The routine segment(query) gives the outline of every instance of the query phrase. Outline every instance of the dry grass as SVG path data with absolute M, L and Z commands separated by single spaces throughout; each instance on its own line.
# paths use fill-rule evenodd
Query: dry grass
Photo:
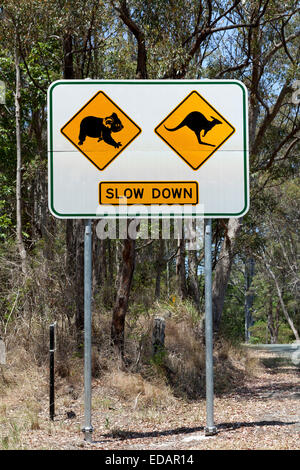
M 107 449 L 152 449 L 218 448 L 222 449 L 247 448 L 298 448 L 293 424 L 296 420 L 297 403 L 287 396 L 285 400 L 270 398 L 268 403 L 260 395 L 274 390 L 274 373 L 262 367 L 252 352 L 249 356 L 227 344 L 215 344 L 216 383 L 230 379 L 230 389 L 226 384 L 226 395 L 219 393 L 215 401 L 215 417 L 220 431 L 217 437 L 199 444 L 193 438 L 205 423 L 205 399 L 186 400 L 184 394 L 176 398 L 174 382 L 170 387 L 168 373 L 160 364 L 144 364 L 139 372 L 121 371 L 110 361 L 108 370 L 101 369 L 100 375 L 93 380 L 93 424 L 95 428 L 95 444 L 90 448 Z M 33 361 L 22 347 L 13 353 L 8 351 L 8 365 L 1 368 L 0 425 L 0 449 L 78 449 L 83 446 L 81 428 L 83 421 L 83 360 L 77 357 L 69 358 L 70 375 L 56 378 L 56 418 L 52 424 L 48 419 L 48 368 Z M 194 365 L 202 365 L 196 349 L 185 369 L 183 365 L 185 354 L 190 355 L 197 342 L 196 338 L 186 340 L 188 325 L 182 324 L 175 334 L 176 323 L 167 332 L 166 344 L 178 362 L 172 362 L 174 369 L 191 380 Z M 285 395 L 296 388 L 296 377 L 278 372 L 275 393 L 282 389 Z M 248 390 L 247 395 L 239 394 L 239 386 Z M 73 411 L 75 417 L 67 420 L 67 412 Z M 186 442 L 186 437 L 192 439 Z
M 121 371 L 115 371 L 106 375 L 105 379 L 107 386 L 112 388 L 120 398 L 130 403 L 133 409 L 144 409 L 146 408 L 159 409 L 172 402 L 173 398 L 171 391 L 163 381 L 156 380 L 156 385 L 147 381 L 139 374 L 128 373 Z
M 167 323 L 166 328 L 166 363 L 169 381 L 172 385 L 174 392 L 179 396 L 186 396 L 190 398 L 195 398 L 203 395 L 204 389 L 205 355 L 204 347 L 200 340 L 196 336 L 189 323 L 185 320 L 178 322 L 170 319 Z
M 7 449 L 21 449 L 25 448 L 21 438 L 21 433 L 33 431 L 40 429 L 40 420 L 39 415 L 42 410 L 41 404 L 47 392 L 40 369 L 27 351 L 21 346 L 12 351 L 8 351 L 7 356 L 7 363 L 10 367 L 3 365 L 1 368 L 0 405 L 0 448 Z
M 7 348 L 7 364 L 0 367 L 0 449 L 77 449 L 83 447 L 81 429 L 83 422 L 83 366 L 82 351 L 77 350 L 73 317 L 74 307 L 74 293 L 70 289 L 67 276 L 62 270 L 61 258 L 64 253 L 57 249 L 46 263 L 43 257 L 36 256 L 25 280 L 20 274 L 12 252 L 11 263 L 6 266 L 2 263 L 0 269 L 5 302 L 1 307 L 4 312 L 0 326 Z M 94 439 L 99 441 L 95 448 L 145 448 L 149 445 L 163 445 L 162 441 L 172 435 L 196 430 L 205 423 L 205 349 L 199 333 L 202 319 L 191 303 L 178 300 L 154 305 L 145 310 L 142 298 L 141 307 L 134 303 L 126 319 L 126 351 L 127 369 L 121 371 L 112 353 L 110 342 L 111 313 L 98 303 L 93 314 L 93 343 L 92 364 L 93 386 L 93 424 L 96 430 Z M 264 418 L 267 406 L 259 397 L 256 402 L 235 391 L 242 386 L 256 393 L 256 389 L 272 388 L 275 375 L 268 375 L 256 358 L 236 348 L 223 340 L 215 343 L 214 355 L 216 400 L 216 413 L 220 423 L 233 423 L 233 428 L 241 419 L 250 425 L 244 429 L 241 425 L 237 432 L 236 449 L 241 444 L 243 435 L 247 437 L 243 445 L 249 445 L 251 438 L 255 449 L 260 445 L 260 439 L 251 433 L 252 423 Z M 53 423 L 49 421 L 48 372 L 49 324 L 57 320 L 56 381 L 56 417 Z M 152 358 L 151 341 L 153 317 L 158 314 L 166 319 L 165 349 Z M 220 440 L 219 448 L 234 448 L 231 431 L 225 427 L 225 440 Z M 285 408 L 280 400 L 274 401 L 268 411 L 276 414 L 278 408 L 285 417 Z M 279 379 L 284 386 L 289 385 L 289 376 L 282 375 Z M 287 408 L 291 414 L 296 404 L 289 399 Z M 284 427 L 273 432 L 274 443 L 280 434 Z M 290 439 L 283 445 L 295 448 L 294 440 Z M 272 443 L 265 442 L 265 447 L 272 448 Z M 174 438 L 174 447 L 179 447 Z
M 154 311 L 131 317 L 129 312 L 126 330 L 126 356 L 128 364 L 127 370 L 121 370 L 112 354 L 110 343 L 110 312 L 94 312 L 92 365 L 93 381 L 93 419 L 98 432 L 103 437 L 122 441 L 129 449 L 133 430 L 138 430 L 142 437 L 144 432 L 150 436 L 154 429 L 177 429 L 193 427 L 205 419 L 205 349 L 199 334 L 198 326 L 200 319 L 190 305 L 179 303 L 174 305 L 155 306 Z M 13 325 L 7 336 L 7 365 L 0 368 L 0 449 L 48 448 L 70 448 L 70 435 L 75 449 L 82 444 L 81 427 L 83 423 L 83 359 L 75 348 L 74 338 L 68 334 L 63 323 L 58 321 L 56 361 L 56 418 L 54 423 L 49 422 L 47 330 L 43 321 L 40 325 L 37 318 L 31 320 L 29 337 L 28 332 L 29 324 L 24 321 L 17 331 Z M 215 375 L 215 388 L 219 403 L 226 403 L 223 397 L 251 379 L 255 380 L 264 374 L 256 358 L 222 340 L 215 343 L 214 353 Z M 165 350 L 153 357 L 151 350 L 151 337 L 154 313 L 164 315 L 166 322 Z M 73 419 L 68 419 L 67 413 L 75 414 Z M 236 406 L 229 403 L 226 407 Z

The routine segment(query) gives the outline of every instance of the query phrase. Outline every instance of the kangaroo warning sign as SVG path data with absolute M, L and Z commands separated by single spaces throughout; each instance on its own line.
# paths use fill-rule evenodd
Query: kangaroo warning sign
M 146 80 L 124 81 L 78 80 L 59 80 L 50 86 L 48 92 L 48 118 L 49 208 L 53 215 L 60 218 L 147 217 L 161 218 L 166 217 L 240 217 L 248 211 L 249 206 L 247 90 L 241 82 L 233 80 L 189 80 L 157 81 Z
M 235 131 L 234 127 L 196 91 L 192 91 L 157 127 L 155 131 L 192 169 L 196 170 L 207 161 L 210 156 L 218 150 Z

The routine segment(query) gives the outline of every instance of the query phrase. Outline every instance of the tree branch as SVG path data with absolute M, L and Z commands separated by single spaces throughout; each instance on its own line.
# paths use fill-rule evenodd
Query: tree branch
M 291 93 L 292 89 L 286 82 L 284 86 L 283 86 L 273 107 L 271 111 L 266 113 L 265 117 L 262 122 L 254 141 L 253 148 L 256 149 L 256 153 L 261 143 L 265 133 L 268 127 L 272 122 L 276 116 L 285 98 L 288 93 Z
M 275 160 L 276 156 L 279 152 L 290 139 L 295 136 L 300 129 L 300 123 L 291 133 L 282 140 L 278 147 L 274 150 L 269 159 L 269 160 L 264 169 L 267 170 L 271 167 Z M 285 153 L 284 157 L 281 159 L 286 159 L 289 153 L 299 140 L 299 137 L 296 137 L 290 144 L 288 148 Z
M 292 34 L 286 38 L 285 38 L 284 42 L 282 41 L 274 46 L 274 48 L 270 50 L 268 54 L 265 57 L 262 64 L 263 67 L 268 63 L 271 58 L 279 49 L 283 47 L 289 42 L 299 37 L 300 35 L 300 31 L 299 31 L 296 33 Z
M 145 42 L 145 37 L 144 33 L 138 24 L 132 19 L 126 0 L 122 0 L 119 2 L 119 6 L 116 6 L 114 1 L 112 1 L 112 5 L 115 10 L 119 13 L 120 17 L 129 30 L 134 36 L 136 38 L 138 50 L 137 64 L 136 75 L 136 79 L 140 78 L 144 79 L 148 78 L 147 71 L 147 58 Z

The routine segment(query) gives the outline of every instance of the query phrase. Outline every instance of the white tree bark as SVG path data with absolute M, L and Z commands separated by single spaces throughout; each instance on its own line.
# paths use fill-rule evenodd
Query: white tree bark
M 288 312 L 284 303 L 281 290 L 277 279 L 274 273 L 266 259 L 265 255 L 264 257 L 267 270 L 273 280 L 276 287 L 277 292 L 281 307 L 284 315 L 297 341 L 300 341 L 300 337 L 298 332 L 294 325 L 294 324 Z
M 21 193 L 22 179 L 22 164 L 21 141 L 21 122 L 20 99 L 21 86 L 20 65 L 20 57 L 17 48 L 15 50 L 15 70 L 16 78 L 15 101 L 15 112 L 16 134 L 17 161 L 16 176 L 16 228 L 17 244 L 21 262 L 22 271 L 25 275 L 26 271 L 26 252 L 22 234 L 22 197 Z
M 219 327 L 224 304 L 225 296 L 226 291 L 230 275 L 234 254 L 234 249 L 236 241 L 242 225 L 242 218 L 236 219 L 231 218 L 228 222 L 227 229 L 224 239 L 215 271 L 215 274 L 212 287 L 212 303 L 214 326 L 214 330 L 218 331 Z

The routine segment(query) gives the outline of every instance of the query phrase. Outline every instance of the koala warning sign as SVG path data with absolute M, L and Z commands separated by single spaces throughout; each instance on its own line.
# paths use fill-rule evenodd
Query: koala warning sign
M 211 218 L 242 217 L 249 209 L 248 118 L 247 88 L 238 80 L 82 80 L 59 80 L 51 84 L 48 90 L 48 165 L 49 209 L 54 216 L 60 218 L 187 218 L 192 217 Z
M 192 169 L 196 170 L 207 161 L 210 156 L 218 150 L 235 131 L 235 128 L 211 105 L 196 91 L 192 91 L 157 127 L 155 131 Z
M 135 124 L 103 91 L 99 91 L 61 128 L 61 133 L 86 157 L 100 170 L 104 170 L 141 132 L 140 127 Z

